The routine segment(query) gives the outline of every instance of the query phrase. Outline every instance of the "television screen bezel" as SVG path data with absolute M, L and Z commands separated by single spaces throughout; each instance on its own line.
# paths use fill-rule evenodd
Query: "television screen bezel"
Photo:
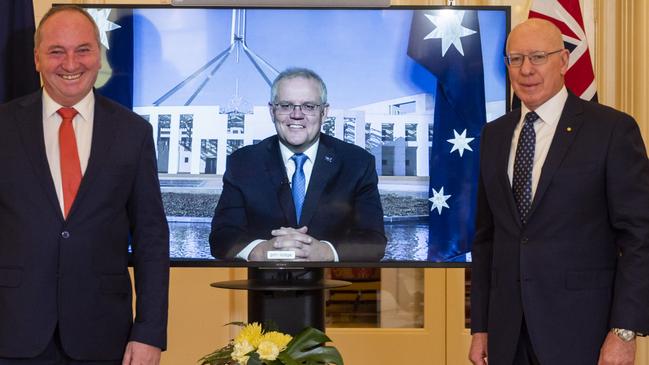
M 243 268 L 282 269 L 295 270 L 313 268 L 469 268 L 472 262 L 441 262 L 419 261 L 390 261 L 326 262 L 320 261 L 314 262 L 266 261 L 254 262 L 239 260 L 225 260 L 194 258 L 170 258 L 171 267 L 188 268 L 186 267 L 201 268 L 211 267 L 216 268 Z M 207 6 L 174 6 L 170 4 L 108 4 L 104 3 L 100 4 L 85 3 L 76 5 L 82 8 L 140 9 L 270 9 L 285 10 L 289 9 L 304 10 L 388 10 L 394 9 L 411 10 L 470 10 L 503 11 L 505 15 L 505 40 L 511 31 L 511 6 L 503 5 L 456 5 L 452 6 L 436 5 L 392 5 L 385 7 L 364 7 L 316 6 L 305 6 L 298 3 L 294 5 L 267 6 L 249 5 L 243 0 L 240 6 L 219 5 Z M 505 76 L 506 93 L 505 98 L 506 113 L 511 110 L 511 89 L 509 76 L 506 71 Z M 68 3 L 55 3 L 51 6 L 71 5 Z

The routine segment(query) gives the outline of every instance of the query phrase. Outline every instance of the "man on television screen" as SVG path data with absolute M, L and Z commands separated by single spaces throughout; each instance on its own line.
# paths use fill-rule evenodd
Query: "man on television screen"
M 319 132 L 328 110 L 326 85 L 314 71 L 301 68 L 291 68 L 279 74 L 272 84 L 269 108 L 277 134 L 254 145 L 239 149 L 228 158 L 226 171 L 223 177 L 223 191 L 215 210 L 210 237 L 211 252 L 218 259 L 238 259 L 250 261 L 288 260 L 293 261 L 366 261 L 377 262 L 383 257 L 386 241 L 383 224 L 383 213 L 378 191 L 374 157 L 363 149 Z
M 522 102 L 522 107 L 484 126 L 481 138 L 481 174 L 479 182 L 476 230 L 472 253 L 471 318 L 472 342 L 469 359 L 477 364 L 515 364 L 546 364 L 561 365 L 590 364 L 633 364 L 635 353 L 635 337 L 649 331 L 649 163 L 639 128 L 631 116 L 594 102 L 584 101 L 568 91 L 564 85 L 564 76 L 569 66 L 569 51 L 565 49 L 560 30 L 547 20 L 530 19 L 515 27 L 509 35 L 505 57 L 513 89 Z
M 138 364 L 157 365 L 166 343 L 169 261 L 169 235 L 158 184 L 151 126 L 131 111 L 95 93 L 92 88 L 101 66 L 100 34 L 92 18 L 82 9 L 72 6 L 51 8 L 42 19 L 36 33 L 34 54 L 36 67 L 44 81 L 42 90 L 0 106 L 0 153 L 3 169 L 0 179 L 0 328 L 0 365 L 37 364 L 93 364 L 116 365 Z M 136 294 L 136 312 L 133 320 L 131 282 L 128 269 L 129 245 L 132 249 Z

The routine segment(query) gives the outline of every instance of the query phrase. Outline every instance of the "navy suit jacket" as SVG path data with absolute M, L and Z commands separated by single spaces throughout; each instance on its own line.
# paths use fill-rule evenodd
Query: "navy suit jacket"
M 308 234 L 317 239 L 329 241 L 335 246 L 341 261 L 378 261 L 383 257 L 386 243 L 383 224 L 383 213 L 377 185 L 378 180 L 373 156 L 361 148 L 320 133 L 320 141 L 301 215 L 299 226 L 308 226 Z M 229 157 L 226 172 L 223 177 L 223 191 L 215 210 L 210 237 L 212 255 L 219 259 L 232 259 L 249 243 L 256 239 L 272 239 L 271 230 L 281 227 L 298 227 L 297 220 L 289 183 L 279 147 L 278 136 L 272 136 L 257 144 L 239 149 Z
M 42 124 L 42 95 L 40 91 L 0 106 L 0 153 L 3 171 L 0 177 L 0 357 L 33 357 L 44 350 L 58 325 L 63 348 L 74 359 L 117 360 L 122 358 L 128 339 L 165 348 L 166 336 L 169 258 L 168 229 L 162 205 L 157 175 L 151 126 L 135 114 L 96 93 L 91 155 L 77 195 L 66 220 L 62 215 L 46 156 Z M 128 269 L 128 242 L 132 244 L 137 298 L 135 322 L 133 324 L 131 284 Z
M 539 361 L 543 364 L 595 364 L 605 337 L 610 328 L 616 327 L 649 333 L 649 165 L 639 128 L 631 116 L 602 105 L 581 100 L 570 93 L 561 116 L 540 176 L 527 224 L 521 225 L 507 172 L 512 136 L 521 112 L 517 110 L 485 126 L 481 138 L 481 173 L 479 184 L 476 233 L 473 248 L 471 309 L 472 332 L 488 332 L 489 364 L 512 364 L 523 317 Z

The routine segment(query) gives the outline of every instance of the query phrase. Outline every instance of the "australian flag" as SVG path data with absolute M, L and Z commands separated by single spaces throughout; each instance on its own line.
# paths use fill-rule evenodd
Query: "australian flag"
M 40 80 L 34 66 L 33 39 L 35 26 L 32 0 L 2 0 L 0 4 L 0 104 L 35 91 L 40 87 Z
M 106 96 L 130 109 L 133 105 L 133 54 L 134 44 L 133 33 L 134 23 L 142 20 L 134 18 L 133 9 L 125 8 L 113 9 L 103 8 L 89 8 L 88 11 L 100 28 L 102 47 L 106 48 L 106 64 L 102 65 L 103 72 L 110 71 L 109 78 L 98 82 L 95 86 L 100 94 Z
M 430 199 L 428 261 L 464 261 L 466 253 L 470 252 L 474 228 L 475 203 L 477 194 L 477 179 L 479 167 L 478 145 L 481 128 L 486 122 L 484 79 L 478 10 L 444 9 L 414 11 L 408 47 L 408 55 L 429 70 L 437 78 L 432 145 L 429 170 L 430 180 L 429 193 Z

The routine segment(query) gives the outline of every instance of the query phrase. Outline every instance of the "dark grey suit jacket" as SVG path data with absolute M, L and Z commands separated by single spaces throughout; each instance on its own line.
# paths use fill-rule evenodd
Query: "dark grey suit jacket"
M 377 185 L 378 180 L 372 155 L 357 146 L 344 142 L 321 133 L 319 146 L 301 215 L 300 226 L 308 226 L 308 234 L 317 239 L 329 241 L 335 246 L 341 261 L 378 261 L 383 257 L 386 243 L 383 224 L 383 213 Z M 215 211 L 210 238 L 212 254 L 218 259 L 231 259 L 249 243 L 256 239 L 272 239 L 271 230 L 281 227 L 297 227 L 297 220 L 289 183 L 279 147 L 278 136 L 272 136 L 255 145 L 239 149 L 229 157 L 223 180 L 223 191 Z
M 489 332 L 489 364 L 511 364 L 524 316 L 533 345 L 542 364 L 595 364 L 605 337 L 611 327 L 624 328 L 649 333 L 649 164 L 638 126 L 630 116 L 599 104 L 583 101 L 570 93 L 540 175 L 527 225 L 521 225 L 507 173 L 507 168 L 513 131 L 520 118 L 520 109 L 484 126 L 481 139 L 481 166 L 475 239 L 473 245 L 471 309 L 472 332 Z
M 166 337 L 169 256 L 168 229 L 162 205 L 157 175 L 151 126 L 132 112 L 96 93 L 91 152 L 87 168 L 68 218 L 64 219 L 58 202 L 45 151 L 42 123 L 42 96 L 40 91 L 0 106 L 0 153 L 3 171 L 0 177 L 0 357 L 32 357 L 44 350 L 58 325 L 63 348 L 72 358 L 98 360 L 121 359 L 128 339 L 166 348 Z M 131 283 L 128 271 L 128 244 L 132 243 L 137 299 L 137 315 L 133 324 Z

